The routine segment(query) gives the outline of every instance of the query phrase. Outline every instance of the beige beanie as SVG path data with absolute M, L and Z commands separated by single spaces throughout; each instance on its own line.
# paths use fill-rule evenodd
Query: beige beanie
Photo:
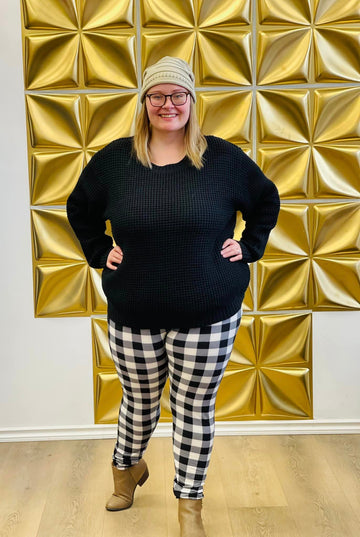
M 175 57 L 165 56 L 159 60 L 159 61 L 145 69 L 143 76 L 143 84 L 140 93 L 140 100 L 142 103 L 148 90 L 152 87 L 159 84 L 169 83 L 182 86 L 188 90 L 193 98 L 194 102 L 196 101 L 196 96 L 194 83 L 195 79 L 194 75 L 188 63 L 180 58 Z

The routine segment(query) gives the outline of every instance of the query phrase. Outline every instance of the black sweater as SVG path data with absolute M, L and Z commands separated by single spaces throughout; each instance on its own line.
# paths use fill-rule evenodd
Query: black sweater
M 227 318 L 240 309 L 250 278 L 248 263 L 256 261 L 262 256 L 271 230 L 276 224 L 280 203 L 277 189 L 256 164 L 240 148 L 220 138 L 207 136 L 208 147 L 204 155 L 206 164 L 199 172 L 186 157 L 179 163 L 146 168 L 131 154 L 132 138 L 117 139 L 95 154 L 83 171 L 67 203 L 68 218 L 80 242 L 89 265 L 96 268 L 103 268 L 102 283 L 108 302 L 108 316 L 116 322 L 135 328 L 174 328 L 204 326 Z M 238 209 L 247 224 L 240 240 L 243 256 L 241 261 L 232 262 L 221 256 L 220 251 L 225 240 L 233 236 Z M 105 268 L 107 257 L 113 245 L 110 237 L 104 233 L 106 219 L 110 220 L 114 239 L 124 252 L 123 261 L 115 271 Z

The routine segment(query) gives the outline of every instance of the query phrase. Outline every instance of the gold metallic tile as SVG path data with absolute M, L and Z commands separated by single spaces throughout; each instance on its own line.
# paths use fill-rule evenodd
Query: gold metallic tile
M 107 314 L 107 301 L 104 293 L 102 288 L 101 279 L 102 270 L 90 268 L 90 292 L 91 306 L 90 306 L 92 314 Z
M 293 315 L 264 315 L 259 318 L 259 341 L 258 360 L 261 367 L 268 366 L 298 365 L 304 367 L 308 367 L 311 360 L 311 315 L 302 313 Z
M 154 26 L 159 27 L 177 27 L 190 28 L 194 27 L 196 23 L 195 4 L 195 0 L 186 0 L 174 2 L 168 2 L 165 0 L 142 0 L 141 5 L 142 23 L 144 27 L 150 27 Z
M 262 90 L 257 92 L 258 130 L 258 141 L 264 143 L 307 143 L 310 139 L 310 94 L 309 90 L 303 89 L 295 90 Z
M 97 368 L 105 369 L 109 369 L 113 372 L 116 372 L 114 363 L 112 359 L 109 345 L 108 336 L 108 326 L 106 318 L 92 318 L 91 321 L 92 341 L 92 345 L 94 365 Z
M 142 44 L 141 48 L 142 60 L 142 66 L 143 70 L 148 66 L 156 62 L 164 56 L 164 51 L 166 51 L 166 55 L 178 57 L 183 59 L 193 66 L 193 59 L 195 47 L 195 35 L 194 31 L 185 29 L 181 30 L 165 28 L 155 28 L 142 31 Z
M 66 88 L 77 88 L 79 84 L 78 56 L 79 54 L 79 36 L 71 33 L 49 32 L 44 32 L 40 34 L 36 33 L 27 35 L 24 40 L 25 56 L 27 60 L 25 64 L 25 88 L 29 89 Z
M 310 211 L 309 206 L 305 204 L 282 204 L 277 224 L 271 232 L 264 256 L 269 257 L 284 255 L 306 256 L 310 254 L 311 248 L 311 236 Z
M 131 93 L 112 94 L 106 93 L 98 93 L 85 95 L 85 108 L 86 112 L 85 131 L 85 143 L 88 148 L 99 148 L 117 138 L 130 136 L 133 132 L 134 126 L 134 121 L 137 104 L 137 94 Z
M 313 258 L 314 287 L 314 303 L 313 310 L 360 309 L 360 256 L 348 257 L 342 256 L 337 258 L 335 257 Z
M 310 81 L 310 63 L 311 41 L 311 32 L 307 29 L 299 28 L 301 29 L 292 29 L 258 31 L 257 66 L 257 80 L 258 84 L 274 84 L 305 83 Z
M 31 154 L 30 175 L 30 196 L 32 205 L 65 205 L 67 198 L 75 186 L 84 164 L 84 153 L 81 151 L 51 151 L 43 152 L 36 150 Z
M 268 419 L 296 417 L 301 418 L 307 418 L 311 417 L 311 398 L 310 373 L 308 368 L 280 367 L 275 367 L 271 368 L 263 367 L 260 373 L 261 399 L 261 415 Z
M 317 198 L 346 197 L 355 198 L 360 196 L 359 166 L 360 158 L 360 145 L 355 146 L 335 145 L 319 145 L 313 146 L 314 188 L 314 196 Z
M 257 359 L 256 339 L 255 328 L 255 317 L 247 315 L 243 315 L 241 321 L 240 327 L 236 336 L 232 353 L 227 368 L 229 370 L 238 370 L 240 366 L 246 367 L 255 366 Z
M 83 144 L 82 141 L 82 135 L 80 113 L 80 95 L 34 95 L 26 95 L 28 128 L 30 143 L 33 148 L 52 148 L 60 146 L 62 147 L 81 148 Z
M 230 361 L 219 389 L 216 405 L 216 420 L 258 419 L 271 419 L 271 415 L 293 419 L 304 418 L 304 408 L 307 417 L 311 417 L 311 388 L 310 384 L 311 366 L 311 315 L 307 314 L 287 315 L 243 316 Z M 92 319 L 94 372 L 95 418 L 97 423 L 116 423 L 121 396 L 116 380 L 114 366 L 110 356 L 107 340 L 107 326 L 106 319 Z M 169 383 L 167 380 L 161 400 L 161 421 L 171 421 L 171 413 L 169 399 Z M 278 385 L 272 381 L 276 374 L 279 379 Z
M 250 311 L 254 309 L 254 265 L 249 263 L 250 275 L 250 282 L 245 294 L 242 306 L 244 311 Z M 233 237 L 236 240 L 240 240 L 243 231 L 245 227 L 245 223 L 242 218 L 241 214 L 238 210 L 236 220 L 236 224 Z
M 302 309 L 309 308 L 309 298 L 311 266 L 309 258 L 286 258 L 285 256 L 277 259 L 271 258 L 264 258 L 258 262 L 258 310 L 275 310 Z
M 106 31 L 108 32 L 93 31 L 91 32 L 84 32 L 82 36 L 82 45 L 84 60 L 84 82 L 86 87 L 94 87 L 109 88 L 116 87 L 133 88 L 137 87 L 137 75 L 135 43 L 136 38 L 134 31 Z
M 257 377 L 255 367 L 245 368 L 238 370 L 226 370 L 218 391 L 215 410 L 215 419 L 220 421 L 225 420 L 254 419 L 256 415 L 257 383 Z
M 166 382 L 161 398 L 160 402 L 161 408 L 160 421 L 163 422 L 167 422 L 172 421 L 172 416 L 170 406 L 170 399 L 169 392 L 170 394 L 170 389 L 169 378 Z
M 199 121 L 205 134 L 210 134 L 221 137 L 236 144 L 249 143 L 251 139 L 251 120 L 252 98 L 251 92 L 245 91 L 211 91 L 199 93 L 197 104 Z
M 223 0 L 220 2 L 215 2 L 212 0 L 199 0 L 198 3 L 199 8 L 198 23 L 201 28 L 212 26 L 212 27 L 233 25 L 250 24 L 251 22 L 251 0 Z
M 101 3 L 97 0 L 80 0 L 81 11 L 82 15 L 82 28 L 85 30 L 89 30 L 97 28 L 111 28 L 134 27 L 134 0 L 101 0 Z
M 250 85 L 252 81 L 251 50 L 251 32 L 248 30 L 241 30 L 238 28 L 229 28 L 222 30 L 203 30 L 198 33 L 197 40 L 199 57 L 196 63 L 196 74 L 200 85 Z
M 34 273 L 35 299 L 35 317 L 80 316 L 89 315 L 87 291 L 88 283 L 88 268 L 86 263 L 77 263 L 55 263 L 39 264 L 35 266 Z
M 311 21 L 311 8 L 312 0 L 293 0 L 290 2 L 286 2 L 283 0 L 258 0 L 258 19 L 261 24 L 269 24 L 309 24 Z
M 312 176 L 311 169 L 311 154 L 310 147 L 306 146 L 282 147 L 265 147 L 258 148 L 257 162 L 267 177 L 271 179 L 276 184 L 281 198 L 286 199 L 305 198 L 311 196 L 311 180 Z
M 116 372 L 113 373 L 109 372 L 99 372 L 94 379 L 95 388 L 94 411 L 94 415 L 95 423 L 101 424 L 110 423 L 116 423 L 117 421 L 119 409 L 119 403 L 122 397 L 122 389 Z
M 250 311 L 254 310 L 254 290 L 255 286 L 254 279 L 254 271 L 253 264 L 249 264 L 250 272 L 250 282 L 245 294 L 243 302 L 242 307 L 244 311 Z
M 360 8 L 358 0 L 347 0 L 345 3 L 341 0 L 315 0 L 316 13 L 315 14 L 315 23 L 320 24 L 344 22 L 360 22 Z
M 314 36 L 315 64 L 315 82 L 360 81 L 360 49 L 359 28 L 350 29 L 332 28 L 320 28 L 315 31 Z
M 70 30 L 75 30 L 78 26 L 78 15 L 77 11 L 76 0 L 47 0 L 45 3 L 44 0 L 22 0 L 23 23 L 25 28 L 30 29 L 37 29 L 60 28 Z
M 317 143 L 335 141 L 343 141 L 360 140 L 360 93 L 358 88 L 333 88 L 331 89 L 316 89 L 314 92 L 314 137 L 313 141 Z
M 85 261 L 80 245 L 68 221 L 65 210 L 61 209 L 32 209 L 31 214 L 34 254 L 34 258 L 38 261 L 55 261 L 67 260 Z
M 317 256 L 326 256 L 333 254 L 351 255 L 360 253 L 360 202 L 356 203 L 340 203 L 314 204 L 314 222 L 313 226 L 314 237 L 313 254 Z

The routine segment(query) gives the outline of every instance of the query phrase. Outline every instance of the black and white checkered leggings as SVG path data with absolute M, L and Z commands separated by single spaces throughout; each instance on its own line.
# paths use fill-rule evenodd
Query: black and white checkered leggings
M 241 310 L 230 318 L 213 324 L 197 328 L 181 329 L 136 329 L 117 324 L 110 320 L 108 324 L 110 348 L 123 391 L 123 396 L 119 412 L 117 440 L 113 456 L 114 465 L 121 469 L 134 465 L 139 461 L 158 422 L 160 414 L 160 399 L 167 377 L 170 381 L 170 402 L 173 419 L 173 449 L 175 465 L 174 493 L 177 498 L 191 498 L 198 499 L 203 497 L 203 487 L 212 449 L 215 424 L 214 413 L 216 394 L 231 352 L 241 318 Z

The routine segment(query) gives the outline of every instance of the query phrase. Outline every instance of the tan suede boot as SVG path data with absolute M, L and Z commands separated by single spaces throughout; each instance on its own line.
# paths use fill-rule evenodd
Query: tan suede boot
M 134 493 L 137 485 L 142 486 L 150 475 L 145 461 L 142 458 L 137 464 L 125 470 L 118 470 L 112 463 L 112 467 L 114 482 L 114 492 L 106 504 L 106 509 L 110 511 L 118 511 L 130 508 L 133 502 Z
M 196 500 L 180 498 L 178 506 L 178 517 L 180 525 L 180 537 L 207 537 L 203 526 L 201 515 L 202 503 L 201 499 Z

